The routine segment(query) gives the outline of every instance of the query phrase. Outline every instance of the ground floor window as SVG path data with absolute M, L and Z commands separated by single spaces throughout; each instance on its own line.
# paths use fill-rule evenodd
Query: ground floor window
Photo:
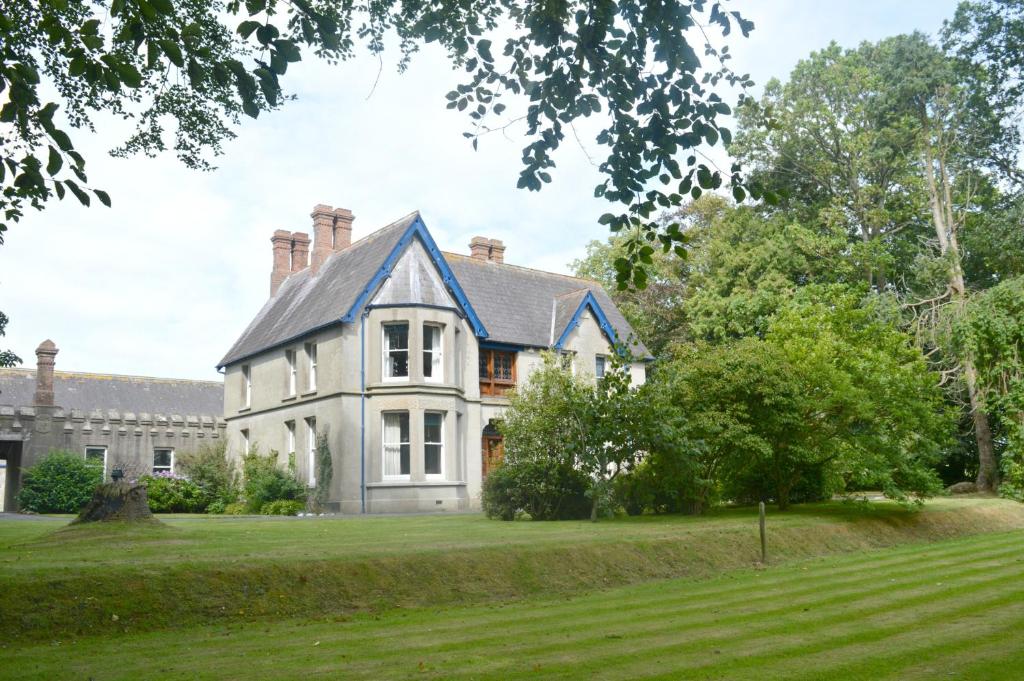
M 392 412 L 383 414 L 383 473 L 386 478 L 406 477 L 410 475 L 410 439 L 409 412 Z
M 443 472 L 443 431 L 444 415 L 439 412 L 425 412 L 424 417 L 424 473 L 428 476 L 441 476 Z
M 305 419 L 307 432 L 308 452 L 307 458 L 308 466 L 308 485 L 315 488 L 316 482 L 316 461 L 317 439 L 316 419 L 312 417 Z
M 158 448 L 154 450 L 152 471 L 154 474 L 159 473 L 172 473 L 174 461 L 174 450 L 170 448 Z
M 106 480 L 107 475 L 106 471 L 107 467 L 107 448 L 100 446 L 86 447 L 84 457 L 87 465 L 97 470 L 100 474 L 103 480 Z

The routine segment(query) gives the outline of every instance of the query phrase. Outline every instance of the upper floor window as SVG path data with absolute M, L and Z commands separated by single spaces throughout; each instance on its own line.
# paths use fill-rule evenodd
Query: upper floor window
M 250 365 L 243 365 L 241 369 L 243 385 L 243 408 L 248 408 L 251 404 L 252 389 L 251 370 Z
M 444 445 L 443 436 L 444 414 L 439 412 L 425 412 L 424 417 L 424 473 L 428 476 L 441 476 L 443 472 Z
M 390 323 L 383 325 L 383 374 L 384 380 L 396 380 L 408 378 L 409 374 L 409 332 L 408 323 L 403 322 L 399 323 Z
M 426 381 L 437 382 L 443 381 L 442 341 L 443 333 L 442 326 L 435 324 L 423 324 L 423 376 Z
M 317 389 L 317 343 L 308 343 L 306 346 L 306 354 L 308 362 L 308 391 L 312 392 Z
M 297 373 L 296 352 L 293 350 L 286 350 L 286 355 L 288 376 L 288 389 L 287 394 L 290 396 L 295 396 L 297 389 Z
M 406 477 L 410 475 L 410 439 L 409 412 L 392 412 L 383 414 L 383 474 L 385 478 L 391 478 Z
M 482 348 L 479 352 L 479 374 L 481 394 L 486 395 L 502 395 L 515 384 L 516 353 Z
M 595 358 L 595 378 L 600 379 L 605 376 L 606 364 L 606 357 L 602 355 L 597 355 Z
M 173 473 L 174 454 L 174 450 L 170 448 L 155 448 L 153 456 L 153 465 L 152 470 L 154 474 L 162 472 Z

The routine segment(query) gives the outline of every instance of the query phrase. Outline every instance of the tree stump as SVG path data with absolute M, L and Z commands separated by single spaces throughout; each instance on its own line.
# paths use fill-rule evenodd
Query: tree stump
M 142 484 L 119 481 L 98 485 L 91 500 L 71 524 L 77 524 L 104 521 L 147 522 L 154 523 L 158 522 L 150 510 L 148 504 L 147 487 Z

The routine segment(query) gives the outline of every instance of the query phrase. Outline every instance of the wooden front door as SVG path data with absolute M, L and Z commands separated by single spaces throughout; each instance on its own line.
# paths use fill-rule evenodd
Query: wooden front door
M 503 462 L 504 454 L 503 437 L 499 435 L 484 435 L 482 442 L 482 477 L 486 478 L 489 472 L 499 465 Z

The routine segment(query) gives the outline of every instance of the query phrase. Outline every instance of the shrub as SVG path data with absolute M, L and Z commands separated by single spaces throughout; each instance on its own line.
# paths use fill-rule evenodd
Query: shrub
M 260 512 L 261 515 L 295 516 L 299 513 L 304 511 L 305 507 L 303 502 L 295 500 L 277 500 L 268 502 L 261 507 Z
M 146 485 L 150 510 L 155 513 L 199 513 L 206 511 L 206 500 L 202 490 L 196 483 L 179 475 L 169 472 L 160 472 L 152 475 L 143 476 L 139 481 Z
M 247 513 L 247 505 L 243 502 L 233 502 L 224 506 L 223 511 L 223 515 L 243 515 Z
M 272 450 L 266 457 L 253 450 L 243 456 L 243 491 L 247 511 L 251 513 L 260 513 L 265 503 L 281 500 L 305 501 L 306 489 L 295 477 L 291 470 L 283 470 L 277 465 L 278 453 Z
M 333 477 L 333 463 L 327 433 L 321 432 L 317 439 L 316 464 L 317 468 L 316 475 L 316 484 L 311 503 L 312 509 L 317 512 L 323 511 L 328 503 L 330 487 Z
M 203 507 L 210 513 L 222 513 L 224 506 L 238 500 L 237 472 L 234 463 L 227 455 L 226 441 L 213 444 L 204 443 L 197 451 L 182 454 L 179 459 L 180 468 L 187 478 L 199 487 L 203 500 Z
M 55 450 L 51 452 L 37 464 L 24 471 L 21 489 L 18 494 L 18 502 L 21 510 L 39 513 L 77 513 L 91 498 L 94 490 L 102 481 L 103 469 L 87 464 L 82 456 L 71 452 Z
M 484 484 L 482 498 L 483 509 L 487 517 L 513 521 L 517 513 L 524 512 L 534 520 L 557 520 L 586 518 L 590 516 L 591 504 L 588 495 L 592 482 L 587 475 L 569 465 L 550 459 L 524 459 L 507 462 L 488 474 Z

